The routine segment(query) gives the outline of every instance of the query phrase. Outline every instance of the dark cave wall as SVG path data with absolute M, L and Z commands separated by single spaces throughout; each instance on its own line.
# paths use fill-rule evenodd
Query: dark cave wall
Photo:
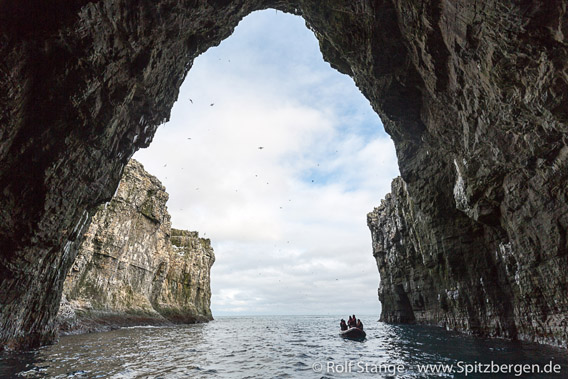
M 427 129 L 414 156 L 398 154 L 402 178 L 394 181 L 391 195 L 369 215 L 368 221 L 373 239 L 373 249 L 381 276 L 379 295 L 383 304 L 382 320 L 390 322 L 421 322 L 482 335 L 516 338 L 566 346 L 568 341 L 568 248 L 565 233 L 568 225 L 567 160 L 567 47 L 565 38 L 567 30 L 566 4 L 561 2 L 504 3 L 476 2 L 475 9 L 445 2 L 435 11 L 438 29 L 425 34 L 424 23 L 402 22 L 405 35 L 411 36 L 413 61 L 421 72 L 426 91 L 421 116 Z M 421 14 L 408 3 L 402 15 Z
M 111 198 L 117 186 L 124 166 L 136 149 L 148 145 L 158 125 L 165 120 L 194 57 L 228 36 L 241 18 L 260 6 L 259 2 L 135 1 L 85 1 L 83 6 L 69 7 L 61 2 L 52 1 L 53 8 L 48 7 L 45 1 L 29 1 L 21 7 L 7 2 L 0 3 L 1 24 L 0 71 L 1 94 L 0 177 L 2 192 L 0 200 L 0 341 L 9 347 L 32 346 L 53 340 L 55 316 L 64 278 L 74 259 L 75 247 L 95 206 Z
M 568 254 L 566 245 L 567 203 L 566 182 L 568 90 L 566 1 L 414 1 L 192 0 L 104 0 L 67 2 L 31 0 L 12 2 L 0 1 L 0 184 L 0 342 L 7 347 L 23 347 L 51 341 L 63 279 L 74 259 L 75 248 L 95 206 L 112 198 L 124 165 L 136 149 L 149 145 L 157 126 L 167 119 L 179 88 L 195 57 L 230 35 L 240 19 L 255 10 L 271 7 L 302 15 L 319 40 L 323 56 L 336 69 L 351 76 L 382 119 L 396 146 L 404 191 L 395 190 L 388 201 L 395 210 L 411 204 L 399 223 L 413 226 L 398 230 L 390 211 L 383 211 L 379 224 L 391 227 L 393 236 L 374 232 L 374 246 L 388 246 L 392 238 L 412 239 L 416 246 L 391 250 L 383 266 L 379 262 L 384 320 L 444 323 L 456 328 L 484 334 L 566 341 L 567 283 Z M 469 301 L 441 307 L 437 298 L 438 291 L 453 291 L 457 285 Z M 489 306 L 481 307 L 478 283 L 490 277 Z M 560 325 L 550 333 L 536 325 L 548 317 L 554 314 Z M 516 273 L 532 285 L 520 288 L 512 279 Z M 413 271 L 430 287 L 417 291 Z M 375 248 L 378 257 L 387 251 Z

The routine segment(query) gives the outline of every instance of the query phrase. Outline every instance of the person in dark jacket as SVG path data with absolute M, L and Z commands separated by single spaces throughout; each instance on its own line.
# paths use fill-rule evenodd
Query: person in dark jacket
M 363 330 L 363 325 L 361 321 L 359 320 L 361 319 L 357 319 L 356 328 L 361 329 L 359 330 Z
M 341 319 L 340 325 L 341 331 L 344 331 L 348 329 L 348 327 L 344 319 Z
M 348 321 L 348 325 L 351 329 L 351 327 L 355 327 L 356 321 L 352 318 L 354 317 L 350 316 Z

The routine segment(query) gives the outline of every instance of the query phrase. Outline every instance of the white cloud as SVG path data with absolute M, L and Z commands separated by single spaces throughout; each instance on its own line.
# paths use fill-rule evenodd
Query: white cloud
M 199 231 L 202 236 L 211 238 L 217 257 L 212 273 L 212 309 L 214 314 L 233 313 L 253 314 L 344 313 L 378 313 L 379 306 L 376 294 L 379 277 L 371 251 L 370 235 L 366 225 L 366 215 L 390 189 L 391 179 L 398 174 L 393 146 L 378 119 L 350 79 L 334 71 L 322 60 L 315 38 L 297 17 L 266 11 L 246 17 L 233 36 L 197 59 L 181 89 L 179 100 L 172 111 L 171 121 L 160 128 L 151 146 L 134 155 L 149 171 L 162 181 L 170 194 L 169 208 L 174 227 Z

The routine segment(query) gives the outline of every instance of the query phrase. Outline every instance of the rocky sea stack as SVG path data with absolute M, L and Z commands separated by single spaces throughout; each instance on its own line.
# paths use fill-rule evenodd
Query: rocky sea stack
M 126 167 L 117 192 L 110 202 L 100 206 L 86 232 L 75 261 L 65 281 L 62 300 L 57 320 L 61 331 L 68 333 L 103 330 L 119 326 L 150 324 L 164 324 L 174 322 L 190 323 L 211 320 L 210 301 L 210 270 L 215 258 L 209 240 L 200 238 L 196 232 L 172 229 L 166 206 L 168 195 L 160 182 L 145 171 L 140 163 L 132 159 Z
M 325 0 L 164 0 L 148 1 L 112 0 L 72 1 L 0 1 L 0 314 L 0 345 L 16 348 L 32 346 L 53 341 L 57 328 L 55 321 L 66 275 L 75 260 L 77 249 L 97 207 L 112 198 L 125 165 L 136 150 L 149 145 L 157 127 L 166 119 L 195 57 L 229 36 L 242 18 L 256 10 L 272 8 L 302 16 L 319 41 L 323 58 L 339 71 L 352 77 L 381 118 L 396 147 L 401 177 L 394 182 L 392 195 L 368 218 L 380 271 L 384 321 L 434 323 L 477 334 L 534 340 L 562 345 L 568 344 L 568 39 L 567 0 L 502 1 L 486 0 Z M 130 265 L 122 270 L 129 277 L 142 279 L 148 291 L 151 280 Z M 160 295 L 149 291 L 147 312 L 159 309 Z M 132 258 L 132 263 L 148 270 L 153 263 Z M 148 203 L 149 220 L 157 215 Z

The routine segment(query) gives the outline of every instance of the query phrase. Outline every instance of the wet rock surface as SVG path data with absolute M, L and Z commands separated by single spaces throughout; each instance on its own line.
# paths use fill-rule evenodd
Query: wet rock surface
M 210 271 L 215 256 L 208 240 L 199 238 L 198 233 L 172 229 L 166 205 L 169 196 L 160 182 L 144 170 L 141 164 L 132 159 L 126 167 L 117 191 L 110 202 L 100 206 L 86 232 L 75 261 L 65 281 L 62 299 L 57 319 L 60 330 L 65 333 L 76 333 L 105 330 L 121 326 L 178 322 L 189 323 L 211 320 L 210 301 Z
M 568 63 L 566 0 L 521 2 L 360 0 L 354 1 L 263 0 L 145 1 L 109 0 L 77 1 L 70 5 L 52 1 L 0 2 L 0 211 L 0 340 L 3 346 L 22 347 L 48 342 L 55 338 L 55 318 L 65 278 L 95 208 L 112 197 L 126 163 L 135 150 L 150 143 L 157 126 L 168 117 L 179 88 L 195 57 L 230 35 L 238 20 L 253 11 L 270 7 L 302 15 L 319 40 L 324 59 L 341 72 L 350 75 L 377 112 L 395 143 L 404 186 L 396 184 L 387 209 L 380 211 L 370 224 L 383 225 L 396 234 L 392 215 L 400 211 L 407 229 L 398 231 L 400 237 L 413 230 L 414 250 L 388 248 L 390 235 L 374 234 L 375 255 L 391 253 L 381 269 L 384 319 L 390 321 L 419 320 L 484 334 L 566 344 L 568 251 L 566 235 L 568 207 L 567 181 Z M 437 312 L 439 291 L 448 292 L 447 311 Z M 417 289 L 414 274 L 431 290 Z M 396 305 L 393 292 L 411 305 Z

